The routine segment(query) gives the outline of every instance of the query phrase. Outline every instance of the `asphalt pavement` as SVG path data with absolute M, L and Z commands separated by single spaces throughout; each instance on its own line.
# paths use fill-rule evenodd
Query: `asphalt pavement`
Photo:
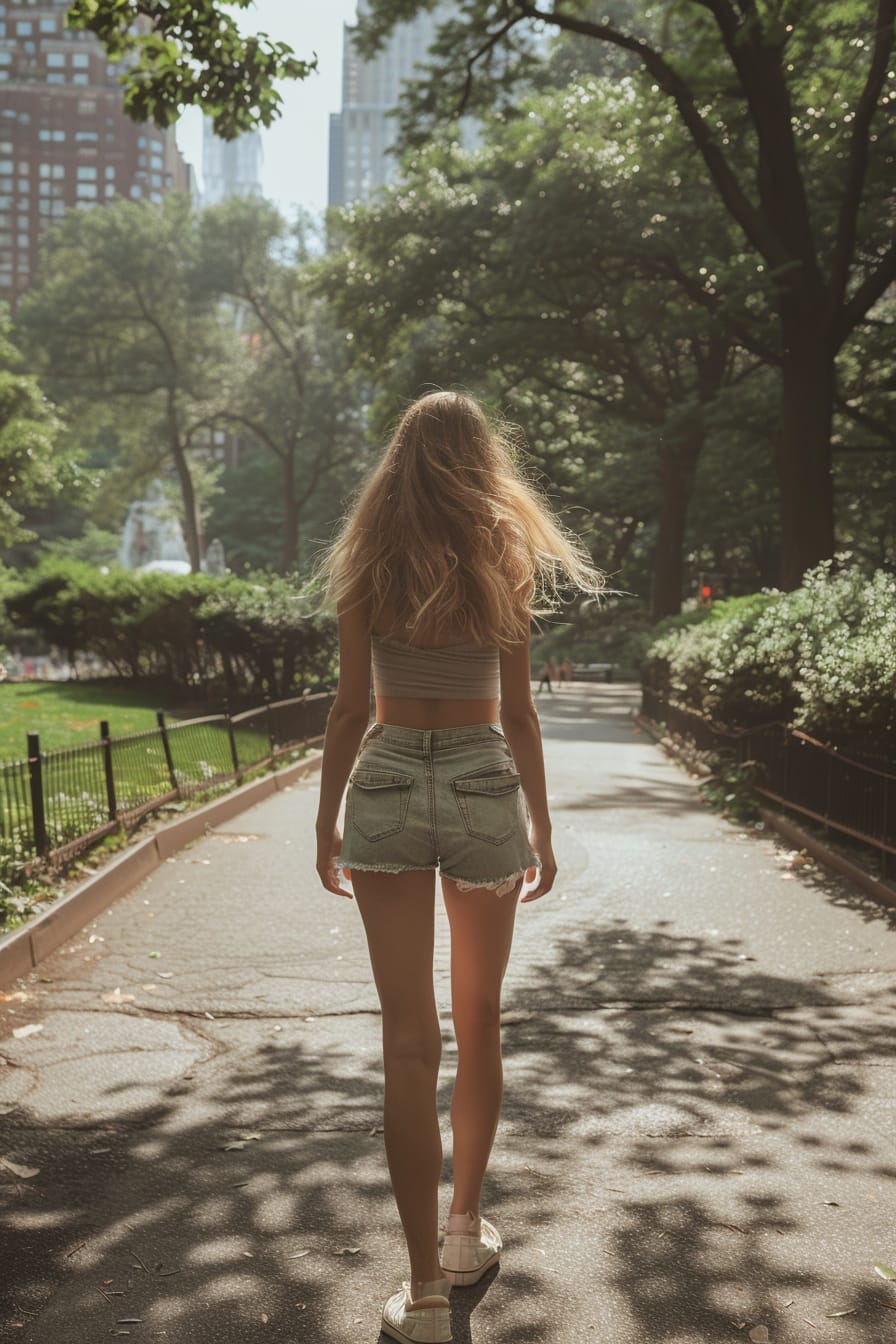
M 896 1340 L 896 1285 L 874 1272 L 875 1263 L 896 1267 L 896 914 L 792 853 L 767 832 L 744 832 L 708 810 L 690 778 L 632 723 L 636 687 L 596 685 L 539 696 L 560 874 L 553 894 L 521 909 L 505 995 L 506 1100 L 483 1207 L 505 1237 L 503 1264 L 475 1288 L 451 1294 L 456 1344 L 717 1344 L 726 1340 L 876 1344 Z M 191 1344 L 376 1344 L 381 1303 L 407 1273 L 382 1150 L 379 1018 L 357 908 L 316 885 L 312 848 L 317 776 L 260 804 L 177 855 L 0 998 L 0 1337 L 44 1344 L 98 1344 L 111 1336 Z M 447 1177 L 451 1175 L 448 1112 L 454 1048 L 450 1022 L 446 919 L 439 903 L 435 976 L 445 1035 L 441 1089 Z

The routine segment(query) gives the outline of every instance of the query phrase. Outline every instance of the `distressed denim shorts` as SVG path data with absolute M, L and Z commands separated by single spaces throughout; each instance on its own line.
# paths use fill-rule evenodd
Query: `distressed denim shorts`
M 441 874 L 456 881 L 462 890 L 478 887 L 494 888 L 499 895 L 511 890 L 527 868 L 539 866 L 527 838 L 528 816 L 512 754 L 499 725 L 484 724 L 442 729 L 416 729 L 375 722 L 364 736 L 349 782 L 340 865 L 351 870 L 394 871 L 440 868 Z

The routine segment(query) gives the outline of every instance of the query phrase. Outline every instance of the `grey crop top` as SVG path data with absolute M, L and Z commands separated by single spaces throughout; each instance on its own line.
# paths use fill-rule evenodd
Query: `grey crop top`
M 371 634 L 371 657 L 375 695 L 403 698 L 439 698 L 465 700 L 485 700 L 500 698 L 500 658 L 498 646 L 465 642 L 436 647 L 414 646 L 403 642 L 393 641 Z

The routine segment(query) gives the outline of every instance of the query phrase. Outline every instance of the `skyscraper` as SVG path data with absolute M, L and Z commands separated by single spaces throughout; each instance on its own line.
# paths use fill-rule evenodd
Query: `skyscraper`
M 189 190 L 189 171 L 175 144 L 174 130 L 136 124 L 124 114 L 122 90 L 117 81 L 120 66 L 108 63 L 105 49 L 91 33 L 65 28 L 67 0 L 24 3 L 0 3 L 0 301 L 12 304 L 28 288 L 35 268 L 40 234 L 69 208 L 89 208 L 120 196 L 158 201 L 165 189 Z
M 262 196 L 261 178 L 263 158 L 261 135 L 256 131 L 246 132 L 233 141 L 225 141 L 214 133 L 211 119 L 206 117 L 203 126 L 203 184 L 202 201 L 204 205 L 214 205 L 234 196 Z
M 341 205 L 368 200 L 397 173 L 397 161 L 388 152 L 397 137 L 397 120 L 387 114 L 399 103 L 403 82 L 416 76 L 415 66 L 425 61 L 430 46 L 449 6 L 441 5 L 433 12 L 419 14 L 413 21 L 398 25 L 380 52 L 370 60 L 364 61 L 353 48 L 351 27 L 344 25 L 342 110 L 330 116 L 329 205 Z M 367 0 L 358 0 L 359 18 L 364 12 Z

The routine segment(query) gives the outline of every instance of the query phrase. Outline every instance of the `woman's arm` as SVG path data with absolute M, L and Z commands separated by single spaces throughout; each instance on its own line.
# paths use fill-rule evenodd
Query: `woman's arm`
M 352 894 L 339 885 L 335 863 L 341 844 L 337 821 L 345 788 L 370 718 L 370 640 L 365 607 L 359 604 L 339 614 L 339 677 L 336 697 L 327 721 L 321 768 L 319 807 L 316 825 L 318 857 L 317 870 L 326 889 L 348 896 Z
M 509 651 L 501 650 L 501 695 L 500 716 L 501 724 L 519 774 L 531 821 L 530 844 L 539 857 L 541 868 L 538 886 L 522 898 L 524 902 L 536 899 L 551 890 L 556 874 L 556 864 L 553 853 L 540 724 L 531 693 L 530 642 L 528 638 Z

